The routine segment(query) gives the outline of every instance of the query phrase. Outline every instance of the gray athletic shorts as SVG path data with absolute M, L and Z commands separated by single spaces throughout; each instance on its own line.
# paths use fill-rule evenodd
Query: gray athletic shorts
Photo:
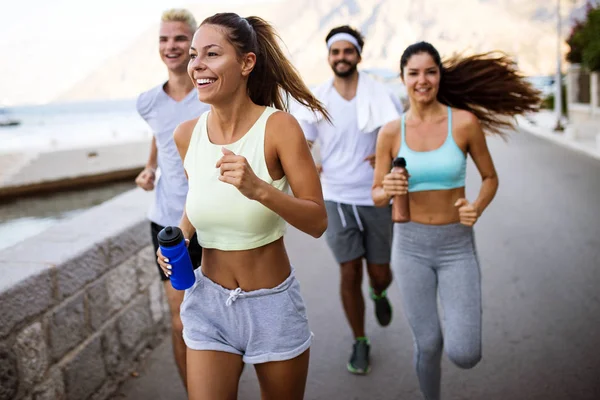
M 202 271 L 199 267 L 195 272 L 197 281 L 192 288 L 186 290 L 180 312 L 183 325 L 183 337 L 186 344 L 191 350 L 204 350 L 221 351 L 241 355 L 244 363 L 255 364 L 293 359 L 301 354 L 310 347 L 313 336 L 309 328 L 304 302 L 301 296 L 299 283 L 296 279 L 293 268 L 287 279 L 275 288 L 246 292 L 238 288 L 234 290 L 226 289 L 202 275 Z
M 390 262 L 392 235 L 391 207 L 359 206 L 329 201 L 325 201 L 328 218 L 328 227 L 326 231 L 326 240 L 338 263 L 342 263 L 364 257 L 368 263 L 377 264 L 386 264 Z

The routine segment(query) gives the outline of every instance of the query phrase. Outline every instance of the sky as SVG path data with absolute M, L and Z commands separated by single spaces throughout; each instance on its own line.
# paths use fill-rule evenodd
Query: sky
M 211 3 L 222 5 L 241 3 L 273 2 L 278 0 L 64 0 L 0 0 L 0 97 L 0 107 L 24 104 L 43 104 L 51 101 L 58 95 L 66 91 L 109 58 L 122 52 L 143 32 L 158 21 L 162 11 L 168 8 Z M 574 0 L 562 0 L 566 4 Z
M 35 104 L 49 102 L 59 92 L 67 89 L 85 76 L 103 61 L 125 49 L 143 31 L 158 21 L 163 10 L 174 7 L 184 7 L 193 4 L 211 3 L 228 4 L 257 2 L 257 0 L 186 0 L 100 0 L 96 1 L 80 0 L 0 0 L 0 91 L 0 107 L 21 104 L 24 98 L 36 98 Z M 32 90 L 37 92 L 35 96 L 30 95 Z

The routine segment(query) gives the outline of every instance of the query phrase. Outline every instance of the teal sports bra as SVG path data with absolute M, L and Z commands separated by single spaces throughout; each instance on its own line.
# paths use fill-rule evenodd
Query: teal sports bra
M 466 156 L 453 139 L 452 130 L 452 112 L 450 107 L 448 107 L 448 132 L 447 137 L 442 146 L 434 150 L 428 151 L 414 151 L 409 148 L 406 143 L 405 114 L 402 115 L 401 124 L 401 146 L 397 157 L 403 157 L 406 161 L 406 168 L 410 175 L 408 192 L 414 192 L 436 190 L 445 190 L 457 188 L 465 186 L 466 166 Z

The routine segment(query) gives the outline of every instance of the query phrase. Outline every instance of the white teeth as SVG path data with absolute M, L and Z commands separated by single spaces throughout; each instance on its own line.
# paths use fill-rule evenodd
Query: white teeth
M 167 54 L 166 57 L 169 58 L 177 58 L 180 56 L 176 54 Z
M 215 82 L 215 79 L 197 79 L 197 83 L 200 84 L 207 84 Z

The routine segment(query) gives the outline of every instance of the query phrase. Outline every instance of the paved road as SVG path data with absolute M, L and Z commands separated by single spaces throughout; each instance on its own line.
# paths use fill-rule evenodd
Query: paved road
M 445 400 L 481 399 L 490 400 L 600 400 L 600 162 L 531 136 L 517 134 L 506 143 L 499 139 L 490 139 L 490 146 L 500 177 L 500 190 L 493 204 L 477 224 L 476 235 L 483 273 L 484 319 L 484 359 L 474 370 L 462 371 L 444 359 L 442 392 Z M 372 304 L 368 304 L 368 333 L 372 342 L 372 373 L 365 378 L 347 374 L 345 367 L 351 344 L 351 335 L 345 322 L 337 292 L 338 271 L 323 239 L 315 240 L 292 229 L 286 239 L 305 296 L 312 328 L 315 334 L 306 398 L 312 400 L 338 399 L 351 400 L 416 400 L 421 398 L 412 366 L 412 339 L 402 313 L 398 288 L 393 286 L 389 294 L 396 308 L 395 318 L 390 327 L 382 329 L 375 324 Z M 175 400 L 186 398 L 178 381 L 170 353 L 170 344 L 166 341 L 148 359 L 139 377 L 125 383 L 118 398 L 130 400 L 153 399 Z M 240 391 L 240 400 L 260 399 L 253 368 L 245 368 Z M 473 200 L 478 190 L 478 174 L 469 164 L 468 195 Z

